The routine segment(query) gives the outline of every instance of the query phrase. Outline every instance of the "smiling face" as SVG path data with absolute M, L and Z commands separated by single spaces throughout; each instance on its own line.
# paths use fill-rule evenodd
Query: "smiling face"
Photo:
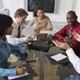
M 43 18 L 45 15 L 43 10 L 38 10 L 37 12 L 37 16 L 41 18 Z
M 77 19 L 77 16 L 73 13 L 71 12 L 67 14 L 66 19 L 67 17 L 67 22 L 71 27 L 76 23 Z

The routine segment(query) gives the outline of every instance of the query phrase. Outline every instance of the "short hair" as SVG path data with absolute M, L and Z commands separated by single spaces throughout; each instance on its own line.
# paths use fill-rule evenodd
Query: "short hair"
M 7 28 L 11 27 L 11 26 L 13 22 L 12 18 L 9 16 L 4 14 L 0 14 L 0 36 L 3 36 Z
M 33 13 L 33 16 L 36 17 L 37 17 L 37 11 L 39 10 L 43 10 L 43 11 L 45 10 L 41 7 L 37 7 L 37 9 L 36 7 Z
M 70 11 L 66 14 L 71 14 L 77 18 L 77 16 L 75 12 L 76 11 Z
M 23 16 L 25 15 L 28 16 L 28 14 L 24 9 L 20 8 L 18 9 L 17 9 L 14 15 L 14 19 L 15 18 L 18 16 L 22 17 Z

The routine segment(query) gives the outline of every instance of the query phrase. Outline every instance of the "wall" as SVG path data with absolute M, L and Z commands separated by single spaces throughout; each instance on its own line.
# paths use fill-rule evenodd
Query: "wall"
M 10 10 L 10 16 L 13 17 L 14 16 L 14 12 L 19 8 L 24 8 L 24 0 L 3 0 L 3 6 L 4 6 Z
M 73 10 L 75 10 L 77 15 L 78 15 L 78 20 L 80 23 L 80 0 L 75 0 L 77 1 L 73 0 Z
M 80 1 L 80 0 L 57 0 L 57 10 L 56 8 L 57 13 L 46 13 L 46 15 L 50 17 L 51 21 L 58 22 L 66 22 L 66 14 L 69 10 L 73 10 L 76 11 L 77 15 L 79 16 L 78 20 L 80 21 L 80 9 L 79 11 L 80 7 L 80 3 L 79 5 Z M 1 0 L 4 2 L 2 2 L 4 7 L 6 7 L 10 9 L 10 14 L 12 18 L 13 16 L 15 11 L 19 8 L 24 8 L 25 7 L 24 3 L 25 5 L 25 1 L 27 2 L 27 0 L 6 0 Z M 29 14 L 28 18 L 26 19 L 31 20 L 33 17 L 32 13 L 33 14 L 32 12 L 28 12 Z M 18 2 L 19 2 L 19 3 L 18 4 Z M 27 6 L 27 3 L 26 5 Z M 27 7 L 26 7 L 26 8 L 27 8 Z
M 46 13 L 46 15 L 48 15 L 52 21 L 58 21 L 58 22 L 63 22 L 66 21 L 66 18 L 65 18 L 66 15 L 65 14 L 70 10 L 72 9 L 72 2 L 73 2 L 73 0 L 66 0 L 66 1 L 65 0 L 55 0 L 56 1 L 56 13 Z M 32 12 L 29 12 L 29 14 L 30 16 L 28 17 L 28 19 L 31 19 L 33 15 Z M 26 4 L 26 5 L 28 5 Z M 27 1 L 26 1 L 27 2 Z M 69 5 L 68 4 L 69 4 Z M 65 5 L 65 6 L 64 6 Z M 67 5 L 68 5 L 68 6 Z M 27 9 L 26 9 L 27 10 Z

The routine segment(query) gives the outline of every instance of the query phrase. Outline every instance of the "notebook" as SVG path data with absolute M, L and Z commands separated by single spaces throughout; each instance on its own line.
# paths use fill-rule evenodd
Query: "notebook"
M 61 53 L 59 53 L 57 54 L 49 57 L 52 59 L 58 62 L 59 61 L 64 59 L 68 57 L 67 56 Z
M 18 78 L 25 76 L 30 75 L 30 74 L 26 72 L 25 74 L 17 76 L 8 76 L 8 79 L 10 80 Z

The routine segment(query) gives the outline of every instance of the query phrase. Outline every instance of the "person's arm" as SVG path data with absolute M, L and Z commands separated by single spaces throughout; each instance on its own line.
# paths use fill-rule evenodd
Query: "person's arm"
M 35 21 L 34 17 L 28 24 L 28 26 L 32 26 L 34 23 L 34 19 Z
M 80 42 L 80 34 L 75 32 L 72 33 L 75 39 Z
M 70 49 L 66 50 L 66 53 L 70 61 L 73 65 L 76 71 L 80 74 L 80 59 L 75 53 L 72 48 L 68 48 Z
M 63 38 L 67 36 L 66 30 L 67 32 L 67 26 L 66 26 L 61 29 L 61 30 L 54 34 L 54 35 L 56 39 L 57 40 L 61 42 L 64 42 Z
M 77 72 L 80 74 L 80 66 L 79 68 L 80 64 L 80 59 L 75 53 L 71 47 L 70 49 L 70 47 L 67 43 L 63 43 L 56 41 L 52 41 L 55 45 L 61 49 L 67 50 L 66 51 L 66 53 L 69 59 L 69 60 L 72 64 Z
M 0 68 L 0 76 L 16 76 L 16 68 L 10 69 L 6 69 Z
M 24 54 L 26 51 L 26 45 L 20 44 L 19 46 L 18 44 L 16 45 L 9 44 L 9 45 L 11 49 L 12 54 L 14 51 L 18 51 L 22 54 Z
M 26 42 L 28 42 L 28 36 L 23 38 L 17 38 L 10 35 L 6 35 L 6 36 L 8 43 L 15 44 L 20 44 Z
M 47 21 L 47 28 L 48 30 L 52 30 L 53 28 L 52 24 L 48 16 Z
M 8 69 L 4 68 L 6 69 L 0 68 L 0 76 L 12 76 L 21 75 L 25 73 L 26 71 L 27 73 L 27 68 L 23 66 L 17 66 L 16 68 Z

